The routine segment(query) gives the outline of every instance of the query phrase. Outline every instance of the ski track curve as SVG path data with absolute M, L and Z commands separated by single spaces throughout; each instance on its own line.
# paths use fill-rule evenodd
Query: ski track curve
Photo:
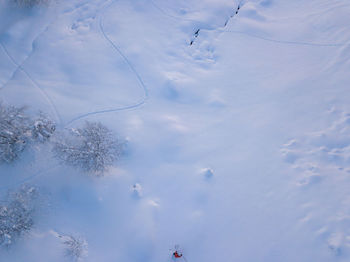
M 32 42 L 32 49 L 26 57 L 20 64 L 14 58 L 9 52 L 5 45 L 0 41 L 0 45 L 6 55 L 9 59 L 16 67 L 11 76 L 0 88 L 0 91 L 5 88 L 8 84 L 14 77 L 18 71 L 22 71 L 26 76 L 30 80 L 34 86 L 41 94 L 49 104 L 53 111 L 56 119 L 61 124 L 63 123 L 60 115 L 55 105 L 50 97 L 40 86 L 31 75 L 27 72 L 23 66 L 28 59 L 32 56 L 35 51 L 34 45 L 38 38 L 43 34 L 48 31 L 49 27 L 54 23 L 52 22 L 47 25 L 43 31 L 38 34 Z M 27 177 L 21 180 L 5 186 L 0 186 L 0 191 L 7 190 L 24 184 L 35 179 L 36 178 L 45 175 L 45 171 L 46 172 L 59 166 L 60 165 L 55 165 L 39 171 L 30 176 Z
M 320 47 L 337 47 L 346 46 L 350 45 L 350 43 L 322 43 L 302 42 L 285 40 L 281 40 L 270 38 L 265 37 L 252 34 L 242 31 L 237 31 L 229 30 L 227 31 L 225 30 L 220 31 L 223 33 L 229 33 L 238 34 L 262 40 L 276 43 L 280 44 L 293 45 L 305 46 Z
M 5 51 L 5 53 L 9 56 L 12 61 L 17 67 L 18 69 L 14 70 L 17 71 L 19 70 L 22 71 L 37 89 L 43 96 L 52 108 L 56 118 L 60 124 L 62 123 L 62 119 L 57 109 L 57 108 L 49 95 L 45 92 L 31 75 L 26 71 L 22 65 L 17 63 L 14 59 L 9 53 L 5 46 L 2 43 L 1 45 Z
M 68 122 L 64 127 L 65 129 L 69 125 L 76 121 L 92 115 L 114 112 L 127 110 L 136 108 L 141 106 L 146 103 L 146 101 L 148 98 L 148 90 L 142 79 L 140 75 L 126 56 L 110 38 L 106 35 L 103 25 L 103 14 L 107 8 L 114 4 L 115 1 L 110 2 L 103 10 L 99 20 L 99 27 L 102 35 L 105 38 L 124 60 L 135 75 L 139 82 L 140 86 L 144 92 L 144 96 L 141 101 L 131 105 L 117 108 L 97 111 L 86 113 L 76 117 Z M 16 182 L 9 185 L 0 187 L 0 190 L 8 190 L 15 187 L 20 186 L 33 180 L 41 176 L 45 175 L 46 172 L 60 166 L 59 164 L 58 164 L 39 171 L 28 177 Z M 17 67 L 12 75 L 14 75 L 16 71 L 20 70 L 25 73 L 28 78 L 41 90 L 39 86 L 34 79 L 22 66 L 24 62 L 28 59 L 31 54 L 19 65 L 15 60 L 9 53 L 0 41 L 0 44 L 9 58 Z M 51 101 L 51 99 L 47 94 L 47 98 Z M 59 118 L 61 122 L 62 124 L 61 118 Z M 57 108 L 54 106 L 55 110 Z
M 103 24 L 104 15 L 107 9 L 118 1 L 112 1 L 111 3 L 106 5 L 102 10 L 99 19 L 99 26 L 100 32 L 103 37 L 112 47 L 122 58 L 136 77 L 143 92 L 143 98 L 137 103 L 126 106 L 108 109 L 102 110 L 94 111 L 80 115 L 70 120 L 65 126 L 66 127 L 79 120 L 93 115 L 108 113 L 128 110 L 137 108 L 145 104 L 148 98 L 148 90 L 142 78 L 138 72 L 127 57 L 115 43 L 110 39 L 105 31 Z
M 62 125 L 62 119 L 56 106 L 51 98 L 45 91 L 28 72 L 23 66 L 26 61 L 32 56 L 35 51 L 34 45 L 38 38 L 43 34 L 48 31 L 49 27 L 51 26 L 52 22 L 45 27 L 45 29 L 36 36 L 32 43 L 32 47 L 30 52 L 26 57 L 21 63 L 18 63 L 14 58 L 9 52 L 5 45 L 0 41 L 0 45 L 1 47 L 4 51 L 6 55 L 10 60 L 16 67 L 16 68 L 13 72 L 10 78 L 1 86 L 0 91 L 5 88 L 8 83 L 12 80 L 18 71 L 22 71 L 34 86 L 45 99 L 51 108 L 53 112 L 57 122 Z

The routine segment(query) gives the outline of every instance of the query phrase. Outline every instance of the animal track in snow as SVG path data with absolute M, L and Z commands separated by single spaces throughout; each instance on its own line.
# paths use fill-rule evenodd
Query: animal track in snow
M 293 167 L 301 173 L 303 177 L 298 181 L 299 185 L 307 185 L 316 183 L 321 181 L 324 172 L 331 173 L 336 173 L 341 172 L 346 174 L 350 172 L 350 114 L 346 113 L 342 113 L 340 117 L 328 128 L 321 131 L 308 134 L 303 137 L 290 140 L 290 141 L 283 145 L 281 152 L 286 162 L 290 163 Z
M 305 192 L 309 205 L 305 207 L 307 211 L 300 222 L 312 224 L 313 227 L 320 227 L 315 231 L 315 235 L 324 243 L 324 248 L 328 249 L 329 253 L 335 257 L 341 257 L 350 250 L 350 211 L 349 207 L 350 201 L 349 191 L 347 186 L 350 179 L 350 114 L 345 112 L 331 111 L 332 122 L 328 127 L 320 131 L 309 133 L 297 138 L 291 140 L 284 144 L 281 150 L 284 160 L 292 166 L 298 172 L 297 185 L 304 189 L 308 189 Z

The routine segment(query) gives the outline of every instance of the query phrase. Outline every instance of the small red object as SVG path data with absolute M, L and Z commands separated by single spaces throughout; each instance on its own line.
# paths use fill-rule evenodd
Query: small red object
M 182 256 L 182 254 L 179 254 L 176 250 L 173 254 L 175 258 L 181 258 Z

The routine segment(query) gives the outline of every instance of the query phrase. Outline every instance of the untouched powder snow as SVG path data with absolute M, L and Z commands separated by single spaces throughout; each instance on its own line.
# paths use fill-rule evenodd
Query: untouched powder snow
M 350 94 L 349 87 L 350 57 L 349 2 L 345 0 L 242 0 L 114 0 L 61 0 L 32 10 L 10 7 L 5 0 L 0 0 L 0 99 L 8 104 L 19 106 L 28 105 L 30 114 L 42 109 L 57 122 L 57 131 L 80 126 L 85 120 L 101 122 L 128 140 L 128 147 L 122 159 L 103 177 L 92 177 L 57 162 L 52 156 L 49 144 L 25 152 L 14 165 L 0 165 L 0 184 L 1 196 L 25 183 L 36 185 L 46 193 L 49 203 L 36 218 L 34 228 L 9 249 L 0 250 L 0 261 L 36 262 L 41 261 L 70 261 L 57 234 L 71 234 L 84 237 L 88 243 L 88 255 L 83 261 L 163 262 L 172 261 L 171 250 L 178 243 L 187 262 L 232 261 L 250 262 L 265 261 L 271 262 L 350 261 Z

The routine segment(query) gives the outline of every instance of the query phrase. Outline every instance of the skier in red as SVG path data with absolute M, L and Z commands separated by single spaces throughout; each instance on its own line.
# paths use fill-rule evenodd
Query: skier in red
M 182 256 L 182 254 L 179 254 L 177 250 L 173 253 L 173 256 L 176 258 L 181 258 Z

